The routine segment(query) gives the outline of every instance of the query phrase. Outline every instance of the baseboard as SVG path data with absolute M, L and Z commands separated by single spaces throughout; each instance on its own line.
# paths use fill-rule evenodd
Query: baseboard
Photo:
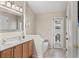
M 39 58 L 35 55 L 31 56 L 34 58 Z

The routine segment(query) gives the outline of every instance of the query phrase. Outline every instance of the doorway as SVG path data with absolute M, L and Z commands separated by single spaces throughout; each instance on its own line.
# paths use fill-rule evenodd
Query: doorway
M 64 18 L 62 17 L 54 17 L 53 20 L 53 48 L 64 48 Z

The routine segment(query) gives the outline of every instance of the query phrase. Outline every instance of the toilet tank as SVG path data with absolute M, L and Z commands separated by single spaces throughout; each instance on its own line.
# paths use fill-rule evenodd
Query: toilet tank
M 44 40 L 43 43 L 43 55 L 45 53 L 48 48 L 48 40 Z

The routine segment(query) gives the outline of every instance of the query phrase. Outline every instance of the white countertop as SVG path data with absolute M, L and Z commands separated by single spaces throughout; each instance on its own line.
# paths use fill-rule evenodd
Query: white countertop
M 26 39 L 21 39 L 10 41 L 9 39 L 7 42 L 0 44 L 0 51 L 2 51 L 6 49 L 10 48 L 23 43 L 28 41 L 32 40 L 32 37 L 28 35 L 24 38 Z

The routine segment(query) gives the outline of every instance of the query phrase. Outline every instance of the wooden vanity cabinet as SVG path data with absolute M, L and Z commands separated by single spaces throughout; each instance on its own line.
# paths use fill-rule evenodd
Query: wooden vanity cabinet
M 33 53 L 32 48 L 32 43 L 33 43 L 31 39 L 30 41 L 28 41 L 24 43 L 11 48 L 5 50 L 0 52 L 0 58 L 27 58 L 32 57 L 32 51 Z
M 8 48 L 10 49 L 7 49 L 3 51 L 0 52 L 0 57 L 3 58 L 13 58 L 13 48 Z
M 22 44 L 20 45 L 18 45 L 13 48 L 14 50 L 14 58 L 22 58 Z

